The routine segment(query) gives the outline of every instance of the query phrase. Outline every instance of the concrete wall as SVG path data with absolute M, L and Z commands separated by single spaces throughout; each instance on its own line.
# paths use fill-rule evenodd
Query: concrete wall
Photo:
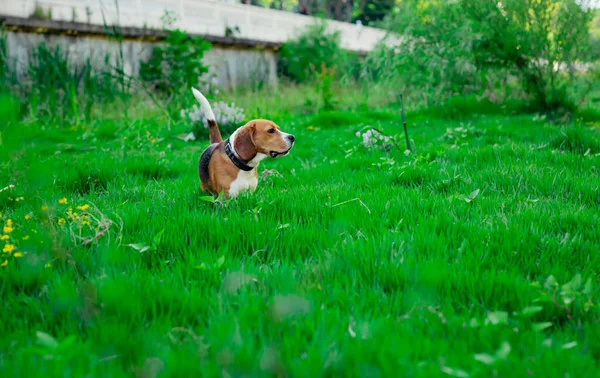
M 141 61 L 145 61 L 150 57 L 154 43 L 134 40 L 124 40 L 121 45 L 107 39 L 18 32 L 7 32 L 7 49 L 10 62 L 15 66 L 18 74 L 22 76 L 27 70 L 33 48 L 43 42 L 50 47 L 60 46 L 61 50 L 69 53 L 70 61 L 79 64 L 86 64 L 89 59 L 93 67 L 101 70 L 105 68 L 105 56 L 110 55 L 110 65 L 115 66 L 117 57 L 121 56 L 121 48 L 123 59 L 123 68 L 126 74 L 135 76 L 139 73 Z M 204 61 L 209 67 L 209 74 L 203 79 L 218 87 L 223 88 L 233 89 L 241 85 L 256 85 L 260 83 L 272 86 L 277 85 L 277 54 L 273 51 L 229 48 L 214 46 L 204 55 Z
M 126 27 L 144 27 L 161 29 L 163 25 L 162 17 L 166 11 L 172 12 L 176 19 L 174 26 L 193 34 L 224 36 L 226 28 L 239 27 L 239 37 L 262 42 L 284 42 L 295 36 L 308 25 L 315 22 L 314 18 L 292 13 L 241 4 L 233 4 L 221 1 L 207 0 L 118 0 L 118 10 L 114 0 L 0 0 L 0 14 L 26 18 L 32 16 L 37 3 L 42 9 L 51 10 L 52 20 L 83 22 L 98 25 L 106 23 L 110 25 L 116 24 Z M 328 21 L 328 29 L 340 31 L 342 47 L 355 51 L 369 51 L 386 37 L 386 32 L 379 29 L 334 21 Z
M 99 38 L 104 32 L 104 25 L 119 25 L 126 38 L 123 43 L 124 69 L 127 74 L 135 75 L 139 72 L 140 62 L 150 56 L 152 48 L 150 40 L 158 38 L 164 26 L 163 17 L 167 11 L 173 12 L 176 21 L 170 26 L 182 29 L 191 35 L 201 35 L 213 43 L 213 48 L 205 55 L 205 62 L 210 65 L 210 73 L 216 85 L 223 88 L 234 88 L 239 85 L 265 83 L 271 85 L 277 85 L 277 46 L 295 36 L 317 20 L 311 17 L 258 7 L 213 0 L 117 0 L 118 9 L 114 0 L 0 0 L 0 18 L 10 21 L 13 31 L 8 33 L 8 51 L 11 61 L 16 64 L 20 72 L 25 72 L 31 49 L 43 41 L 52 46 L 60 45 L 75 62 L 85 63 L 89 58 L 96 67 L 103 65 L 106 54 L 110 53 L 113 58 L 119 55 L 121 46 L 105 38 Z M 395 37 L 386 35 L 384 30 L 333 21 L 328 21 L 328 29 L 340 32 L 342 47 L 352 51 L 363 52 L 372 50 L 378 42 L 395 43 Z M 50 20 L 29 20 L 37 8 L 51 15 Z M 233 39 L 226 36 L 226 28 L 236 28 L 240 29 Z

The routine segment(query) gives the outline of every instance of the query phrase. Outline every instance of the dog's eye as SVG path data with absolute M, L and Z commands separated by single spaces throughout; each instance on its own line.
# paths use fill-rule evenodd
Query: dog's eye
M 273 127 L 271 130 L 270 128 L 267 132 L 271 134 L 275 133 L 275 129 Z

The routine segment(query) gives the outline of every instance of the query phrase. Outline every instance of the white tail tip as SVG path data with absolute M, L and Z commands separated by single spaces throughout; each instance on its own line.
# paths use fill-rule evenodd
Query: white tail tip
M 215 117 L 211 107 L 208 101 L 202 93 L 196 89 L 192 87 L 192 91 L 197 101 L 200 103 L 202 111 L 204 112 L 205 117 L 209 120 L 215 120 Z

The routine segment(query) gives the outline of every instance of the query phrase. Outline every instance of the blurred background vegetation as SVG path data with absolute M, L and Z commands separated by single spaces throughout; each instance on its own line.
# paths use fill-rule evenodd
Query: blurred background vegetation
M 450 97 L 465 96 L 500 106 L 514 105 L 520 109 L 551 115 L 555 118 L 568 119 L 577 114 L 587 117 L 597 116 L 600 75 L 600 11 L 576 0 L 542 0 L 533 2 L 517 0 L 499 2 L 486 0 L 432 1 L 406 0 L 397 1 L 377 0 L 355 2 L 337 1 L 261 2 L 252 4 L 279 9 L 289 10 L 322 17 L 322 22 L 312 25 L 295 39 L 284 44 L 279 51 L 278 70 L 283 87 L 307 88 L 313 93 L 302 100 L 309 111 L 330 110 L 338 106 L 368 107 L 370 101 L 395 102 L 402 93 L 413 107 L 442 106 Z M 142 94 L 174 119 L 178 119 L 180 109 L 190 103 L 189 96 L 181 96 L 208 71 L 202 56 L 211 46 L 200 38 L 190 38 L 183 30 L 168 30 L 168 38 L 155 48 L 149 61 L 142 63 L 140 77 L 126 76 L 121 58 L 106 56 L 107 66 L 101 71 L 90 65 L 74 65 L 65 51 L 40 44 L 31 55 L 26 78 L 18 77 L 7 57 L 5 35 L 0 40 L 0 86 L 23 100 L 22 114 L 51 116 L 80 122 L 103 104 L 120 103 L 124 113 L 129 109 L 133 92 L 136 104 Z M 382 44 L 370 53 L 349 52 L 341 48 L 339 34 L 326 32 L 326 19 L 357 22 L 382 28 L 401 36 L 401 42 L 392 46 Z M 338 100 L 352 97 L 347 91 L 358 88 L 357 104 Z M 107 28 L 108 37 L 120 42 L 118 28 Z M 256 92 L 263 87 L 256 86 L 242 89 Z

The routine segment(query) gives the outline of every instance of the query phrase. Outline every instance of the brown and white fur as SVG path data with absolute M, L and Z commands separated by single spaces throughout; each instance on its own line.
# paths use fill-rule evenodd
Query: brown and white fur
M 226 153 L 225 143 L 222 139 L 213 111 L 207 99 L 196 89 L 192 87 L 192 92 L 199 103 L 207 121 L 209 128 L 210 146 L 204 151 L 199 164 L 199 173 L 201 184 L 201 189 L 216 196 L 223 190 L 225 198 L 233 198 L 246 191 L 254 192 L 258 183 L 258 176 L 257 167 L 261 161 L 267 157 L 277 158 L 287 155 L 293 146 L 295 139 L 293 135 L 282 132 L 279 126 L 272 121 L 261 119 L 252 120 L 240 127 L 229 137 L 234 155 L 245 164 L 254 168 L 249 171 L 244 171 L 236 166 Z

